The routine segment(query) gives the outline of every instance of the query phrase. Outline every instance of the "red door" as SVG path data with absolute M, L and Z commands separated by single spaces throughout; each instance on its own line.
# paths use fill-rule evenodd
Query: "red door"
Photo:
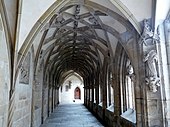
M 81 93 L 79 88 L 77 87 L 75 90 L 74 96 L 75 94 L 75 99 L 81 99 Z

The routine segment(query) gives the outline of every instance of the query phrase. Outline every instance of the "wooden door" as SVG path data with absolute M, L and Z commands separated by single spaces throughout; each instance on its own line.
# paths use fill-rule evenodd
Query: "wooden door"
M 79 88 L 77 87 L 75 90 L 74 96 L 75 94 L 75 99 L 81 99 L 81 92 Z

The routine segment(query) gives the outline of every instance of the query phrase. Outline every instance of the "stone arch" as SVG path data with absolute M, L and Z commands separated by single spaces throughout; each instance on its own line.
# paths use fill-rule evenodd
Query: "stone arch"
M 103 27 L 105 31 L 106 29 L 106 32 L 110 33 L 117 37 L 118 38 L 120 37 L 117 35 L 117 31 L 114 30 L 114 28 L 110 28 L 109 26 L 105 25 Z M 120 38 L 119 43 L 121 43 L 125 50 L 126 49 L 127 50 L 129 48 L 132 48 L 127 46 L 129 45 L 126 44 L 123 44 L 123 42 L 121 40 Z M 107 51 L 105 54 L 104 52 L 101 48 L 101 47 L 98 46 L 99 50 L 101 51 L 103 55 L 107 55 Z M 109 42 L 108 44 L 108 49 L 111 51 L 112 50 Z M 113 56 L 112 53 L 110 58 L 112 59 Z M 40 48 L 38 49 L 41 49 L 42 44 L 40 44 Z M 107 10 L 105 9 L 103 10 L 101 10 L 105 12 L 106 13 L 108 12 L 104 11 L 104 10 Z M 43 33 L 48 33 L 46 31 Z M 100 28 L 95 28 L 98 29 L 102 29 Z M 53 47 L 51 51 L 54 49 Z M 135 42 L 134 40 L 132 43 Z M 35 59 L 38 59 L 38 55 L 37 58 Z M 92 5 L 87 5 L 90 6 Z M 102 7 L 101 5 L 100 8 Z M 49 47 L 51 47 L 50 45 Z M 110 57 L 110 54 L 109 55 Z
M 54 14 L 56 10 L 60 10 L 58 9 L 60 8 L 64 5 L 70 1 L 68 0 L 63 2 L 56 1 L 42 16 L 34 26 L 27 37 L 23 44 L 25 46 L 22 46 L 19 52 L 19 54 L 23 54 L 20 56 L 19 55 L 18 67 L 22 62 L 24 54 L 26 54 L 26 53 L 30 47 L 30 46 L 33 42 L 33 41 L 36 36 L 40 31 L 41 29 L 45 24 L 53 15 L 53 12 Z M 130 18 L 131 19 L 130 21 L 136 30 L 140 33 L 141 30 L 140 29 L 139 25 L 136 23 L 135 18 L 133 16 L 130 16 L 131 17 L 133 17 L 134 18 Z M 125 8 L 125 6 L 121 5 L 121 9 L 122 7 L 124 11 L 125 9 L 126 10 L 123 14 L 126 12 L 126 15 L 125 16 L 129 19 L 129 16 L 130 15 L 132 14 L 126 9 Z M 117 6 L 119 5 L 115 5 L 117 4 L 112 2 L 114 1 L 110 1 L 116 6 Z M 120 6 L 117 8 L 120 9 Z M 86 0 L 85 4 L 87 2 Z M 123 11 L 121 10 L 120 10 L 121 12 Z M 75 0 L 74 2 L 76 2 Z
M 117 52 L 117 56 L 115 58 L 114 68 L 115 72 L 118 75 L 113 75 L 115 76 L 114 78 L 115 82 L 113 87 L 114 89 L 114 97 L 115 107 L 119 107 L 121 109 L 116 111 L 115 110 L 115 114 L 120 115 L 124 118 L 126 119 L 126 117 L 124 117 L 124 113 L 129 112 L 133 112 L 134 110 L 133 117 L 134 118 L 139 119 L 137 115 L 136 114 L 136 110 L 140 110 L 137 108 L 136 109 L 137 104 L 136 103 L 137 98 L 136 95 L 137 93 L 136 92 L 140 90 L 138 89 L 137 89 L 139 84 L 136 82 L 136 78 L 138 75 L 138 70 L 134 68 L 134 66 L 138 66 L 134 64 L 138 64 L 133 61 L 133 59 L 129 58 L 128 54 L 124 48 L 119 44 L 116 51 Z M 130 84 L 131 88 L 132 95 L 129 96 L 128 84 L 127 80 L 127 78 L 129 82 L 129 78 L 133 83 L 134 84 Z M 131 123 L 136 124 L 136 121 L 131 120 L 130 119 Z M 132 72 L 130 69 L 131 66 L 133 68 Z M 139 95 L 141 94 L 139 93 L 137 94 Z M 122 120 L 121 122 L 123 122 Z M 130 98 L 131 97 L 133 98 Z
M 76 77 L 82 82 L 83 82 L 83 80 L 81 76 L 77 73 L 76 73 L 72 70 L 69 71 L 64 74 L 66 75 L 63 75 L 61 82 L 61 84 L 63 84 L 65 80 L 71 76 L 75 76 Z
M 1 98 L 0 105 L 1 109 L 2 109 L 0 117 L 0 125 L 4 126 L 3 127 L 7 126 L 8 114 L 9 100 L 10 96 L 11 82 L 12 82 L 11 77 L 12 70 L 11 69 L 10 51 L 11 51 L 9 47 L 8 39 L 9 39 L 7 34 L 6 31 L 6 25 L 4 20 L 5 20 L 3 16 L 2 15 L 1 4 L 0 7 L 0 55 L 1 53 L 0 58 L 0 94 Z

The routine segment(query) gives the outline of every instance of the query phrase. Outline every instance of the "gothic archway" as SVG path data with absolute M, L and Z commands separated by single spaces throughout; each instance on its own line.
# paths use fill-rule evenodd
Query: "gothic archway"
M 74 91 L 74 99 L 81 99 L 81 91 L 79 87 L 76 87 Z

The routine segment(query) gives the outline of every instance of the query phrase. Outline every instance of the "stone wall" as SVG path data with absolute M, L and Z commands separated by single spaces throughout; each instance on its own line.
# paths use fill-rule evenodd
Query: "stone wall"
M 22 63 L 17 80 L 15 86 L 15 92 L 14 109 L 13 122 L 13 126 L 16 127 L 29 127 L 31 126 L 32 108 L 32 95 L 33 77 L 33 63 L 31 62 L 32 58 L 31 53 L 28 53 L 26 57 L 24 62 Z
M 13 126 L 16 127 L 30 127 L 31 123 L 31 112 L 32 96 L 32 88 L 30 84 L 26 85 L 27 84 L 19 84 L 19 82 L 16 86 L 15 101 L 15 109 L 13 119 L 14 123 L 13 121 Z
M 77 77 L 73 76 L 72 76 L 70 77 L 66 80 L 65 81 L 62 86 L 61 85 L 59 92 L 60 90 L 60 98 L 61 96 L 60 101 L 60 103 L 71 103 L 75 100 L 74 95 L 75 89 L 78 87 L 80 90 L 82 103 L 84 100 L 84 87 L 83 89 L 84 85 L 82 84 L 82 80 L 81 82 Z M 69 89 L 69 80 L 70 82 L 71 80 L 71 84 L 70 85 L 71 85 Z
M 97 105 L 95 103 L 91 103 L 93 104 L 93 109 L 91 106 L 87 106 L 86 104 L 86 106 L 89 110 L 90 111 L 106 126 L 109 127 L 115 127 L 119 126 L 124 127 L 136 127 L 136 124 L 130 121 L 129 120 L 122 117 L 121 116 L 117 117 L 116 118 L 116 114 L 111 110 L 114 110 L 113 106 L 112 109 L 107 108 L 105 111 L 105 115 L 103 117 L 103 113 L 102 106 L 101 104 Z M 97 107 L 97 111 L 96 109 Z
M 41 120 L 42 116 L 42 89 L 43 85 L 42 80 L 43 82 L 42 78 L 43 79 L 42 75 L 43 75 L 41 72 L 42 70 L 38 72 L 36 77 L 35 78 L 34 90 L 33 95 L 33 123 L 34 127 L 37 127 L 41 125 L 42 119 Z
M 45 88 L 44 90 L 44 94 L 43 107 L 44 105 L 43 110 L 43 115 L 44 121 L 48 116 L 48 88 Z

